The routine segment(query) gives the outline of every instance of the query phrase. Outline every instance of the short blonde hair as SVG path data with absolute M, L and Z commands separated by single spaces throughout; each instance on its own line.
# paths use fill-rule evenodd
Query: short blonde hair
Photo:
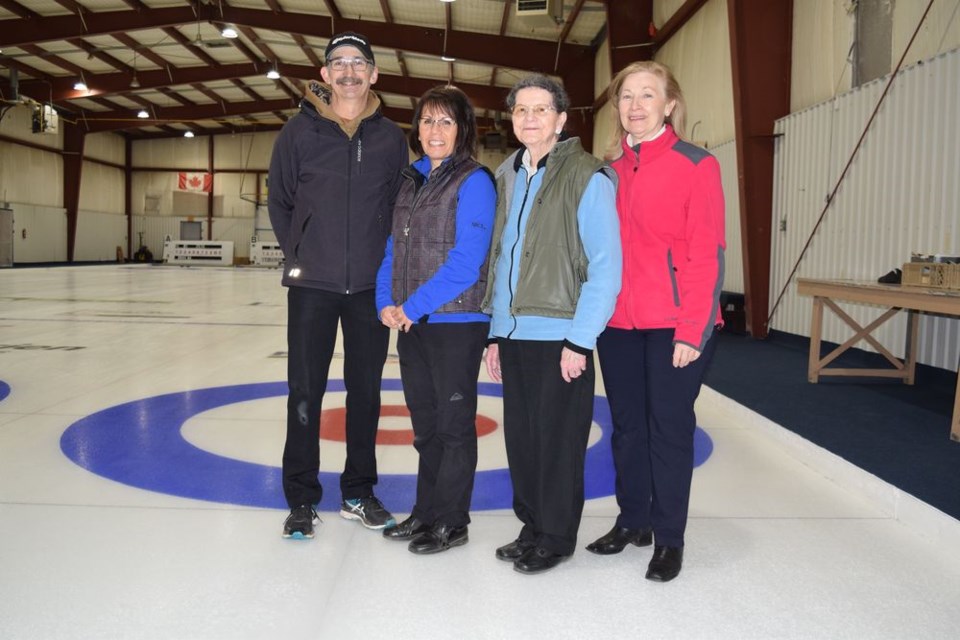
M 666 101 L 675 101 L 675 105 L 670 115 L 666 117 L 666 122 L 670 123 L 678 137 L 685 140 L 685 130 L 686 108 L 685 99 L 679 84 L 669 67 L 661 63 L 653 61 L 637 61 L 624 68 L 615 76 L 608 89 L 608 102 L 613 106 L 615 125 L 613 138 L 608 147 L 606 157 L 612 160 L 622 155 L 621 141 L 627 133 L 622 124 L 617 106 L 623 85 L 628 76 L 641 72 L 648 72 L 663 80 L 666 90 Z

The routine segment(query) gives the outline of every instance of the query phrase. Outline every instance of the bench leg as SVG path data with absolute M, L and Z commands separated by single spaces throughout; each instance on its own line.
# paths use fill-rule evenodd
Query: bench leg
M 953 441 L 960 442 L 960 372 L 958 372 L 958 380 L 952 417 L 951 430 L 950 436 Z
M 906 375 L 904 379 L 905 384 L 913 385 L 915 381 L 916 364 L 920 318 L 918 312 L 912 310 L 908 310 L 907 327 L 907 341 L 905 347 L 905 357 L 904 362 Z
M 823 299 L 818 296 L 814 296 L 813 301 L 813 308 L 811 324 L 811 330 L 810 345 L 808 365 L 808 381 L 812 383 L 817 383 L 819 379 L 821 338 L 822 331 L 823 309 Z

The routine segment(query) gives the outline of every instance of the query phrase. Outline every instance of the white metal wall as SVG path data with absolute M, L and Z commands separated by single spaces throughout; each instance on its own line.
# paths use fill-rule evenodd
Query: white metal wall
M 119 214 L 80 210 L 78 214 L 77 232 L 74 258 L 78 261 L 112 261 L 116 259 L 116 252 L 117 246 L 121 248 L 126 258 L 131 257 L 126 255 L 126 244 L 127 228 L 125 215 Z
M 16 202 L 11 202 L 9 208 L 13 209 L 14 225 L 13 257 L 15 263 L 57 262 L 66 261 L 66 242 L 67 234 L 66 211 L 61 207 L 52 207 Z
M 960 118 L 960 49 L 904 69 L 896 79 L 864 143 L 796 274 L 801 277 L 873 280 L 908 260 L 912 252 L 960 256 Z M 776 144 L 771 277 L 771 308 L 782 288 L 884 88 L 887 77 L 777 121 L 775 132 L 781 135 Z M 960 321 L 954 318 L 924 317 L 921 323 L 919 361 L 948 369 L 956 369 L 960 352 Z M 795 295 L 795 282 L 790 283 L 770 328 L 809 336 L 811 301 Z M 902 313 L 876 332 L 882 344 L 902 356 L 906 319 Z M 824 339 L 842 343 L 850 334 L 840 320 L 827 313 L 824 324 Z M 864 325 L 878 315 L 880 310 L 863 305 L 842 305 L 849 314 Z

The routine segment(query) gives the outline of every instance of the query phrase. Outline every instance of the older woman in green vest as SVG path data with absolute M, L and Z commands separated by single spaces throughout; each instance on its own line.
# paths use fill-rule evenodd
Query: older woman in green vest
M 601 161 L 584 151 L 578 138 L 566 136 L 563 131 L 570 103 L 563 86 L 546 76 L 536 75 L 519 80 L 506 99 L 516 137 L 524 145 L 495 171 L 498 196 L 484 309 L 493 315 L 485 362 L 490 378 L 503 383 L 505 441 L 514 497 L 514 511 L 523 526 L 515 540 L 497 549 L 496 558 L 511 562 L 520 573 L 539 573 L 553 568 L 573 554 L 584 501 L 584 459 L 592 420 L 595 377 L 593 350 L 597 339 L 612 314 L 621 280 L 621 248 L 615 201 L 615 175 Z

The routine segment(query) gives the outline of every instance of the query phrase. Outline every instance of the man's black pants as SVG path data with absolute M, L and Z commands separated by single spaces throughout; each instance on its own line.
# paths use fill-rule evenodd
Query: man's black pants
M 283 459 L 283 489 L 289 507 L 318 503 L 323 495 L 319 480 L 319 424 L 321 407 L 337 337 L 338 325 L 342 328 L 344 356 L 343 374 L 346 391 L 346 463 L 340 479 L 341 494 L 345 500 L 370 496 L 377 481 L 375 445 L 380 410 L 380 390 L 390 331 L 377 318 L 373 290 L 352 294 L 338 294 L 300 287 L 290 287 L 288 293 L 288 374 L 287 431 Z

